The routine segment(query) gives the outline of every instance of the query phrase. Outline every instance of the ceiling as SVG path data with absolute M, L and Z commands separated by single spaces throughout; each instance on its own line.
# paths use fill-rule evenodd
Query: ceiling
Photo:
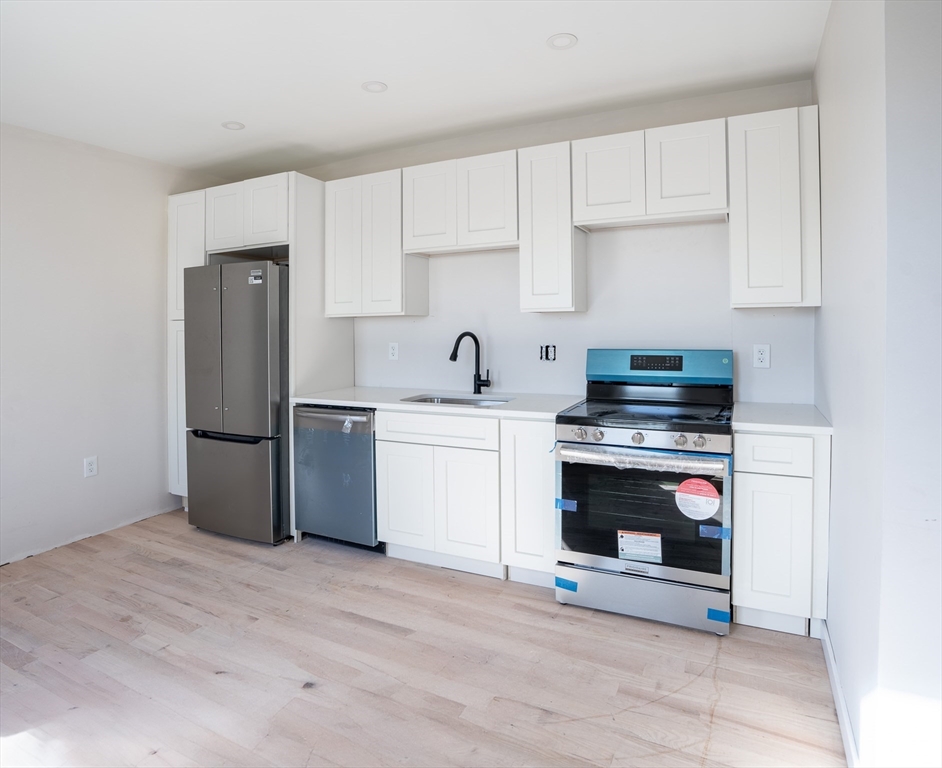
M 313 166 L 369 152 L 510 125 L 617 108 L 636 102 L 810 78 L 829 9 L 829 0 L 665 0 L 625 2 L 560 1 L 316 2 L 268 0 L 222 2 L 1 0 L 0 5 L 0 119 L 6 122 L 230 179 Z M 578 45 L 568 50 L 550 50 L 546 38 L 562 31 L 578 36 Z M 365 93 L 360 84 L 373 79 L 389 84 L 385 93 Z M 220 127 L 225 120 L 245 123 L 245 130 L 231 132 Z

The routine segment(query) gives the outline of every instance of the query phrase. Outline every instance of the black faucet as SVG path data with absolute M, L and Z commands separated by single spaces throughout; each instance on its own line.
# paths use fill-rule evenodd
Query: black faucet
M 458 336 L 449 359 L 453 362 L 457 362 L 458 350 L 462 340 L 466 337 L 470 337 L 474 343 L 475 353 L 475 360 L 474 383 L 473 394 L 481 394 L 481 387 L 491 387 L 491 382 L 489 379 L 489 368 L 486 374 L 487 378 L 481 378 L 480 373 L 480 344 L 478 339 L 475 334 L 469 331 L 465 331 Z

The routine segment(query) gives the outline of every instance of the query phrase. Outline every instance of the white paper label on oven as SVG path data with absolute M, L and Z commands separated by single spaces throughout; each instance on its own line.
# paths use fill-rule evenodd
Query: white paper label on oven
M 624 531 L 618 530 L 618 550 L 619 558 L 645 562 L 662 563 L 661 534 L 655 533 Z
M 715 516 L 720 508 L 720 494 L 713 485 L 707 481 L 699 478 L 691 478 L 684 481 L 679 485 L 675 494 L 675 501 L 677 506 L 684 515 L 694 520 L 705 520 Z

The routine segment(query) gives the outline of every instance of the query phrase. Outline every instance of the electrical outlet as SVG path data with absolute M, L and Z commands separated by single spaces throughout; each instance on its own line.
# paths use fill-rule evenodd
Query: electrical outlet
M 399 351 L 397 342 L 390 342 L 388 345 L 388 359 L 392 361 L 398 361 L 399 357 Z
M 98 473 L 98 465 L 97 456 L 85 457 L 83 464 L 84 468 L 84 477 L 86 478 L 96 476 Z
M 753 368 L 770 368 L 770 344 L 755 344 L 753 348 Z
M 555 361 L 556 357 L 556 345 L 540 345 L 540 360 L 547 361 Z

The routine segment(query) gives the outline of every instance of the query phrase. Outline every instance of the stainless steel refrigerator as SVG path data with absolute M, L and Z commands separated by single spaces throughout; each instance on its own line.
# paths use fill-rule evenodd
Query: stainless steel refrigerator
M 287 373 L 287 267 L 266 261 L 192 267 L 184 270 L 185 338 L 185 374 L 188 492 L 188 522 L 202 529 L 260 542 L 277 543 L 288 536 L 287 435 L 288 422 Z

